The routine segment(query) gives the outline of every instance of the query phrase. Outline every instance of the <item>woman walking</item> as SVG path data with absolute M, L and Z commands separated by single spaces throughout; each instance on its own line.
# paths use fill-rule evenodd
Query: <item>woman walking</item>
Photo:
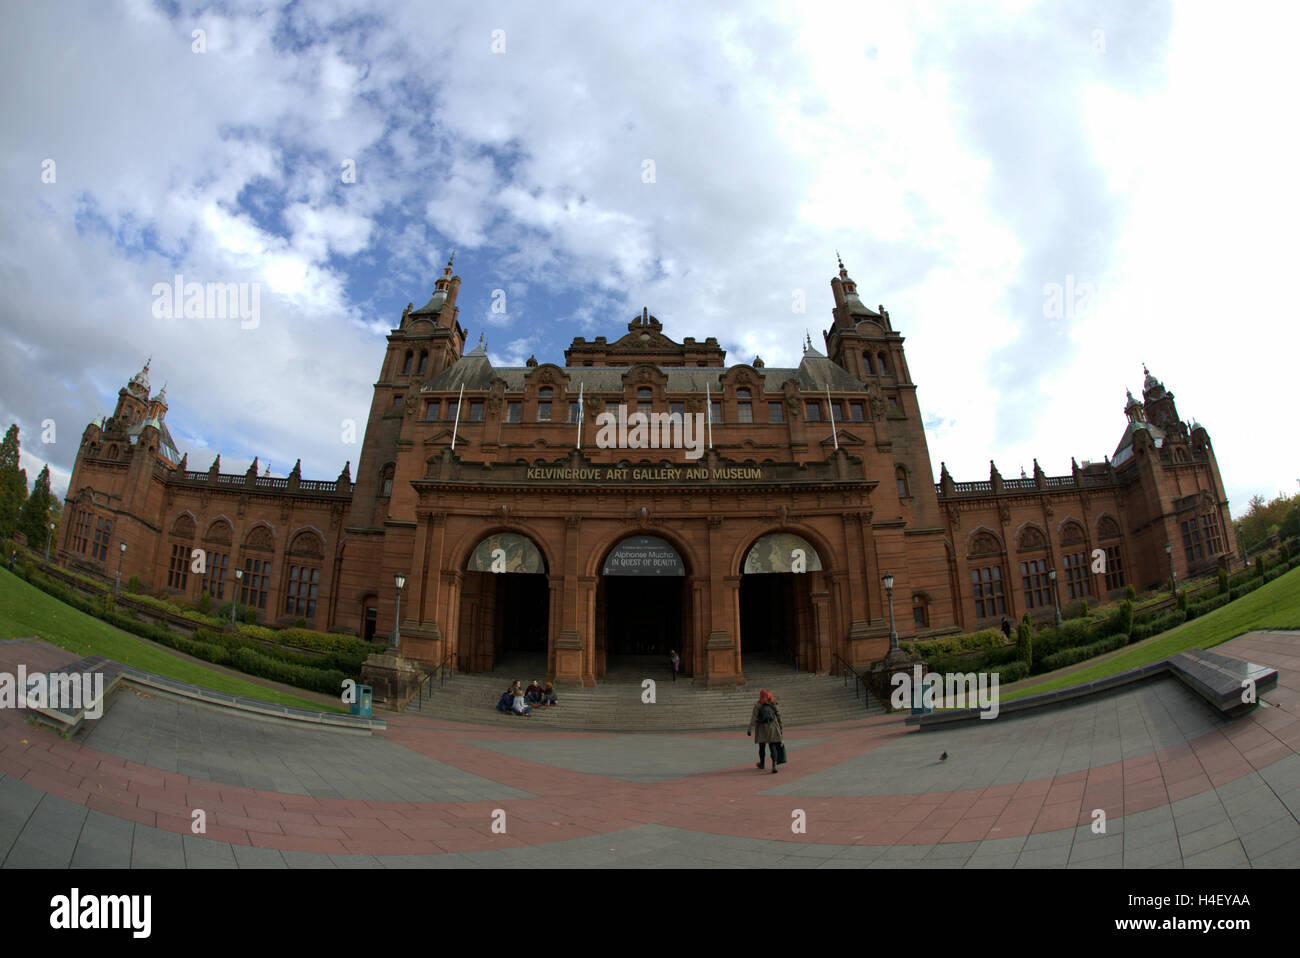
M 770 753 L 773 774 L 777 773 L 777 764 L 784 759 L 784 747 L 782 741 L 782 728 L 780 714 L 772 694 L 766 689 L 760 691 L 759 698 L 753 707 L 747 735 L 752 734 L 758 746 L 759 760 L 756 767 L 762 770 L 765 766 L 765 745 Z

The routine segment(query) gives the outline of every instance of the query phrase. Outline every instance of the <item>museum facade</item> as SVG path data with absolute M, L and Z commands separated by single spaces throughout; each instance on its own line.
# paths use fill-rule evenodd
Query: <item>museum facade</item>
M 822 672 L 874 663 L 888 651 L 890 615 L 903 638 L 971 630 L 1083 600 L 1101 601 L 1228 562 L 1229 507 L 1207 431 L 1179 419 L 1172 394 L 1148 372 L 1141 401 L 1128 397 L 1125 429 L 1113 457 L 1060 474 L 1003 479 L 992 462 L 988 479 L 958 483 L 943 465 L 936 484 L 913 378 L 887 309 L 865 307 L 843 264 L 831 282 L 834 305 L 822 352 L 807 340 L 798 366 L 729 365 L 715 338 L 672 340 L 646 309 L 614 341 L 574 339 L 560 365 L 531 359 L 522 367 L 494 367 L 481 343 L 469 350 L 456 303 L 461 281 L 449 263 L 426 305 L 407 309 L 388 337 L 353 481 L 350 462 L 335 480 L 304 481 L 297 465 L 287 478 L 221 472 L 219 455 L 207 471 L 191 471 L 168 434 L 165 395 L 151 396 L 147 366 L 120 391 L 115 413 L 85 429 L 70 484 L 59 561 L 103 575 L 135 576 L 151 591 L 256 606 L 261 621 L 345 630 L 380 640 L 393 631 L 400 601 L 401 654 L 430 667 L 446 661 L 463 671 L 491 670 L 510 651 L 545 653 L 549 675 L 561 682 L 596 683 L 617 656 L 681 654 L 684 673 L 709 686 L 744 681 L 744 654 L 785 657 L 800 669 Z

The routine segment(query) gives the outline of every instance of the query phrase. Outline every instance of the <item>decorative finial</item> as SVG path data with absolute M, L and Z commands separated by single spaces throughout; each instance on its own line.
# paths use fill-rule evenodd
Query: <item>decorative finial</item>
M 478 342 L 478 347 L 484 347 L 483 333 L 481 331 Z
M 455 253 L 454 247 L 451 251 L 448 262 L 446 268 L 446 272 L 450 273 L 452 269 Z

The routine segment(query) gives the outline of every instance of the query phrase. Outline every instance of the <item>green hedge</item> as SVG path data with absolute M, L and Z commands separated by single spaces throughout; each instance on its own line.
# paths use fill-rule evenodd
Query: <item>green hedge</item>
M 900 646 L 905 652 L 927 656 L 944 657 L 977 650 L 998 648 L 1007 644 L 1008 640 L 1000 630 L 990 628 L 967 634 L 922 640 L 903 641 Z
M 1067 648 L 1045 657 L 1041 662 L 1040 672 L 1050 672 L 1120 648 L 1127 644 L 1130 638 L 1127 634 L 1119 633 L 1089 645 Z

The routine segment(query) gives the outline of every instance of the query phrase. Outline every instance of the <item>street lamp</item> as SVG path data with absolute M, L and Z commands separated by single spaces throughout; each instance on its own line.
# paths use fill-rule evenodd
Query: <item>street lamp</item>
M 127 544 L 123 541 L 120 546 L 119 562 L 117 566 L 114 594 L 116 597 L 120 591 L 120 581 L 122 560 L 127 549 Z
M 887 594 L 887 603 L 889 608 L 890 628 L 889 638 L 890 640 L 890 654 L 898 653 L 899 649 L 898 636 L 895 627 L 894 616 L 892 604 L 892 591 L 894 584 L 894 576 L 887 572 L 882 577 L 882 582 Z
M 51 522 L 49 526 L 50 530 L 50 534 L 47 538 L 46 551 L 46 562 L 49 563 L 50 559 L 50 547 L 55 527 L 55 523 Z
M 1056 585 L 1056 570 L 1053 568 L 1048 570 L 1048 576 L 1051 586 L 1053 597 L 1055 614 L 1054 623 L 1059 630 L 1062 624 L 1062 619 L 1059 604 L 1059 598 Z
M 232 593 L 231 614 L 231 626 L 235 627 L 236 609 L 239 587 L 242 581 L 242 569 L 236 568 L 234 572 L 236 582 Z
M 1176 597 L 1177 593 L 1176 580 L 1176 575 L 1172 558 L 1172 545 L 1167 543 L 1165 548 L 1168 558 L 1171 583 L 1171 594 Z
M 401 594 L 406 582 L 405 574 L 397 573 L 394 577 L 396 590 L 395 622 L 391 642 L 388 651 L 394 654 L 400 654 L 400 602 Z

